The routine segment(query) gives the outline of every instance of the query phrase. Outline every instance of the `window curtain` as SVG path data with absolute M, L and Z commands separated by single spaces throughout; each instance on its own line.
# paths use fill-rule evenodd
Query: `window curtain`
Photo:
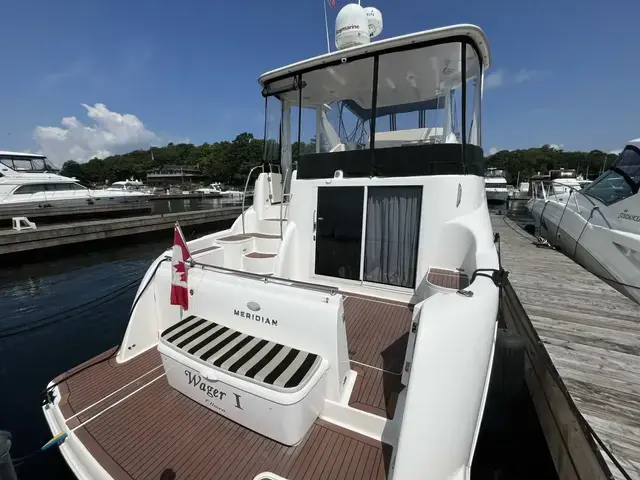
M 368 191 L 365 254 L 364 281 L 413 288 L 415 283 L 420 221 L 422 187 L 370 187 Z

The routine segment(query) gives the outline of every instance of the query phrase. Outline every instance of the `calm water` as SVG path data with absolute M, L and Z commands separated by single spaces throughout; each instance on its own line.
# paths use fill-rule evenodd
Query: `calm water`
M 148 202 L 152 207 L 152 214 L 156 214 L 175 213 L 188 211 L 201 210 L 221 207 L 236 206 L 242 205 L 242 198 L 231 198 L 220 197 L 216 198 L 192 198 L 186 199 L 156 200 Z M 249 197 L 247 201 L 249 205 L 252 201 Z
M 0 270 L 0 311 L 4 312 L 0 327 L 0 428 L 12 432 L 14 441 L 12 456 L 17 458 L 37 449 L 52 437 L 40 409 L 41 392 L 50 380 L 59 374 L 119 343 L 127 325 L 129 309 L 140 279 L 152 261 L 172 243 L 171 232 L 162 232 L 156 239 L 142 243 L 129 242 L 127 246 L 103 247 L 54 260 Z M 493 428 L 484 426 L 474 467 L 475 478 L 492 478 L 492 472 L 500 465 L 505 478 L 549 478 L 540 455 L 548 455 L 527 395 L 520 403 L 509 428 Z M 73 478 L 57 450 L 53 449 L 26 461 L 18 470 L 20 479 Z M 208 208 L 222 204 L 222 199 L 208 200 L 171 200 L 157 207 L 175 211 Z M 8 336 L 30 324 L 62 313 L 59 322 L 31 332 Z M 120 289 L 128 284 L 133 284 L 119 295 L 98 306 L 77 308 L 86 303 Z M 518 209 L 510 214 L 523 224 L 529 221 Z M 491 208 L 505 210 L 504 206 Z

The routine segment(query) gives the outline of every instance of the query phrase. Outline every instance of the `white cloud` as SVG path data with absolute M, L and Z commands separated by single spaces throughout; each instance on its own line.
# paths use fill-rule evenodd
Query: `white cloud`
M 549 144 L 549 148 L 553 150 L 563 150 L 564 144 Z
M 488 152 L 488 156 L 489 156 L 493 155 L 499 151 L 499 149 L 495 147 L 491 147 Z
M 504 70 L 500 69 L 487 75 L 484 79 L 484 88 L 490 89 L 491 88 L 495 88 L 499 87 L 503 85 L 504 78 Z
M 540 70 L 522 68 L 519 72 L 515 74 L 513 78 L 515 83 L 520 84 L 530 80 L 543 74 Z
M 616 150 L 612 150 L 607 153 L 611 154 L 618 155 L 622 152 L 622 149 L 614 149 Z
M 91 125 L 85 125 L 74 116 L 61 119 L 62 127 L 44 126 L 35 127 L 34 137 L 39 145 L 41 151 L 55 163 L 61 165 L 66 161 L 71 159 L 80 162 L 85 162 L 95 157 L 102 158 L 115 154 L 124 153 L 139 148 L 148 148 L 151 143 L 158 140 L 157 135 L 146 128 L 142 122 L 135 115 L 112 112 L 104 104 L 98 103 L 93 106 L 81 104 L 87 111 L 87 116 L 95 122 Z
M 522 68 L 517 73 L 513 74 L 504 69 L 500 69 L 487 75 L 484 79 L 484 87 L 488 89 L 495 88 L 510 84 L 521 84 L 533 79 L 544 76 L 545 72 L 533 69 Z

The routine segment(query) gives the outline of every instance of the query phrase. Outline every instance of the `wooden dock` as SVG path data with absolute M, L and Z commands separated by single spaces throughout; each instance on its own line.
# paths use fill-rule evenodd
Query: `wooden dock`
M 526 369 L 525 374 L 535 407 L 560 479 L 625 478 L 599 445 L 590 431 L 589 425 L 631 477 L 640 480 L 640 306 L 627 298 L 562 254 L 549 248 L 535 247 L 533 239 L 512 220 L 500 215 L 492 215 L 493 230 L 500 233 L 503 268 L 509 272 L 509 281 L 503 296 L 504 319 L 509 329 L 518 332 L 527 342 Z
M 117 216 L 121 217 L 133 215 L 151 214 L 152 206 L 149 202 L 136 202 L 136 203 L 105 205 L 91 205 L 59 206 L 44 207 L 34 206 L 23 206 L 18 207 L 6 206 L 0 210 L 0 223 L 11 227 L 11 220 L 15 217 L 26 217 L 33 221 L 44 221 L 48 223 L 59 220 L 64 219 L 68 222 L 72 219 L 113 217 Z
M 221 208 L 166 214 L 81 222 L 47 226 L 33 230 L 16 231 L 12 230 L 0 231 L 0 256 L 69 245 L 79 243 L 147 233 L 172 229 L 177 220 L 182 227 L 234 221 L 241 213 L 241 207 Z

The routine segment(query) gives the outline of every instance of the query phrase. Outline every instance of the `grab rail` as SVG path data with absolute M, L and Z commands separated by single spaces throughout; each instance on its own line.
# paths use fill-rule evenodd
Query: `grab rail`
M 191 259 L 186 262 L 190 267 L 197 267 L 225 274 L 234 275 L 264 282 L 266 284 L 271 283 L 281 285 L 285 285 L 308 290 L 312 290 L 329 294 L 332 296 L 339 292 L 339 288 L 333 286 L 304 282 L 295 280 L 243 271 L 224 267 L 216 266 L 203 263 Z M 165 254 L 164 259 L 171 261 L 171 255 Z
M 245 228 L 245 222 L 244 218 L 245 212 L 245 200 L 247 196 L 247 192 L 250 179 L 253 172 L 257 169 L 262 169 L 262 172 L 264 172 L 264 165 L 261 164 L 252 168 L 248 174 L 243 193 L 242 210 L 241 216 L 242 222 L 242 233 L 244 234 L 246 233 Z
M 555 180 L 551 180 L 551 184 L 556 184 L 570 190 L 569 197 L 574 193 L 586 199 L 592 206 L 590 218 L 596 209 L 606 224 L 608 228 L 612 228 L 610 224 L 604 215 L 601 211 L 599 206 L 594 203 L 589 196 L 589 195 L 574 187 L 560 182 Z M 546 190 L 542 184 L 542 188 L 544 195 L 542 200 L 548 200 L 547 193 L 551 193 Z M 553 189 L 553 195 L 558 202 L 562 203 L 557 194 Z M 533 198 L 539 198 L 536 190 L 534 186 L 533 191 Z M 574 196 L 574 198 L 578 212 L 581 213 L 579 205 L 577 201 Z M 565 211 L 570 199 L 570 198 L 565 202 Z M 564 209 L 563 212 L 564 215 Z
M 293 171 L 292 165 L 290 165 L 285 172 L 285 177 L 282 186 L 282 191 L 280 205 L 280 213 L 279 217 L 280 229 L 280 239 L 283 240 L 283 206 L 286 197 L 291 197 L 291 193 L 284 193 L 284 189 L 285 189 L 287 184 L 287 180 L 289 173 Z

